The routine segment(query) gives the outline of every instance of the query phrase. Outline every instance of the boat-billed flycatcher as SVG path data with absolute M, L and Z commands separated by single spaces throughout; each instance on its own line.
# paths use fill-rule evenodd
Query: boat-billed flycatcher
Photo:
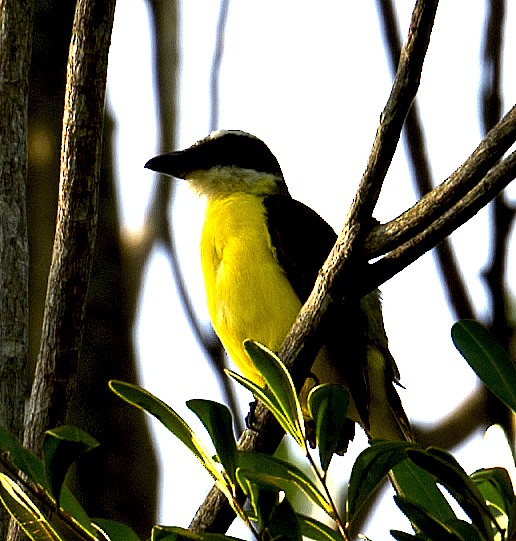
M 144 166 L 154 171 L 186 180 L 198 194 L 206 197 L 207 205 L 201 241 L 201 257 L 209 312 L 213 326 L 228 354 L 247 378 L 257 382 L 261 379 L 244 350 L 243 343 L 246 338 L 256 339 L 274 351 L 279 350 L 301 307 L 310 294 L 317 276 L 336 239 L 334 230 L 314 211 L 290 196 L 277 159 L 260 139 L 241 131 L 221 131 L 214 132 L 185 150 L 167 153 L 153 158 Z M 398 379 L 398 370 L 388 348 L 381 310 L 379 292 L 375 291 L 356 303 L 354 307 L 346 307 L 347 320 L 335 323 L 336 333 L 327 339 L 311 370 L 319 382 L 341 383 L 347 386 L 353 402 L 349 416 L 364 427 L 370 438 L 411 439 L 411 429 L 394 386 Z

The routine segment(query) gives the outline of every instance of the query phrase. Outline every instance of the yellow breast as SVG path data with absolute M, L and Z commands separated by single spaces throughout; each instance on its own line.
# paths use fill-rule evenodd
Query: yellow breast
M 248 338 L 257 340 L 274 351 L 279 349 L 301 307 L 300 302 L 277 261 L 265 220 L 265 210 L 260 197 L 244 194 L 235 194 L 225 198 L 208 201 L 201 243 L 201 257 L 209 311 L 213 326 L 228 353 L 245 377 L 257 382 L 261 381 L 243 348 L 243 341 Z

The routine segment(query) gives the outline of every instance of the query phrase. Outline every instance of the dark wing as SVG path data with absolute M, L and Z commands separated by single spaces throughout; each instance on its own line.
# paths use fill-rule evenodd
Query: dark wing
M 286 195 L 271 195 L 264 199 L 268 229 L 278 260 L 294 290 L 302 303 L 306 301 L 314 286 L 318 273 L 338 237 L 331 227 L 312 209 Z M 351 305 L 335 307 L 338 311 L 332 321 L 325 343 L 332 359 L 333 366 L 332 370 L 338 370 L 339 376 L 335 380 L 344 380 L 353 396 L 358 412 L 367 428 L 369 416 L 369 384 L 367 374 L 367 319 L 360 307 L 359 300 Z
M 332 228 L 314 211 L 302 203 L 293 199 L 288 195 L 270 195 L 264 199 L 264 203 L 268 228 L 272 243 L 276 251 L 277 258 L 294 290 L 303 304 L 306 300 L 313 288 L 319 271 L 327 257 L 336 240 L 337 236 Z

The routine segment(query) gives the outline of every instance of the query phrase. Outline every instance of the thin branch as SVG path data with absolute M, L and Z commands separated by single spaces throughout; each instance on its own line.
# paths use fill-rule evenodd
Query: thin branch
M 158 146 L 162 152 L 175 147 L 175 133 L 177 121 L 178 71 L 180 63 L 178 42 L 180 14 L 177 2 L 162 2 L 158 0 L 149 1 L 156 39 L 154 63 L 155 67 L 157 115 L 159 120 Z M 187 319 L 196 337 L 205 351 L 209 351 L 209 345 L 199 322 L 196 317 L 180 265 L 174 241 L 173 225 L 169 219 L 168 213 L 170 202 L 174 201 L 176 182 L 164 177 L 158 178 L 144 228 L 146 245 L 140 246 L 144 262 L 157 242 L 162 245 L 167 253 L 178 292 Z
M 516 152 L 514 152 L 505 159 L 499 163 L 475 186 L 450 209 L 435 217 L 433 222 L 428 227 L 388 254 L 383 258 L 370 266 L 370 274 L 367 289 L 375 287 L 389 279 L 413 262 L 473 216 L 490 201 L 516 177 Z
M 448 179 L 424 196 L 413 206 L 397 218 L 383 225 L 376 227 L 369 235 L 365 243 L 365 250 L 369 258 L 377 257 L 397 248 L 406 242 L 410 238 L 414 238 L 426 228 L 431 222 L 448 211 L 467 194 L 469 190 L 473 189 L 488 172 L 500 159 L 516 140 L 516 106 L 490 131 L 471 155 Z
M 280 351 L 280 356 L 287 366 L 292 368 L 292 376 L 296 385 L 301 385 L 309 371 L 314 354 L 318 347 L 314 340 L 315 330 L 321 324 L 321 320 L 329 317 L 328 310 L 332 299 L 339 299 L 353 294 L 354 288 L 350 288 L 350 284 L 356 284 L 360 277 L 363 253 L 362 244 L 373 223 L 372 216 L 384 180 L 399 140 L 403 124 L 418 89 L 423 63 L 429 43 L 438 1 L 419 0 L 416 4 L 413 13 L 407 40 L 401 52 L 398 68 L 390 95 L 381 117 L 380 123 L 366 168 L 342 230 L 333 249 L 321 270 L 314 288 L 287 337 Z
M 503 161 L 499 160 L 516 139 L 516 107 L 511 111 L 486 137 L 468 160 L 448 179 L 424 197 L 413 207 L 385 226 L 378 226 L 365 239 L 366 227 L 372 224 L 372 213 L 384 178 L 401 131 L 401 125 L 414 96 L 429 38 L 437 3 L 418 2 L 414 11 L 408 43 L 403 50 L 392 93 L 383 115 L 367 168 L 352 206 L 342 233 L 322 269 L 310 297 L 301 310 L 279 353 L 283 361 L 291 367 L 293 379 L 297 385 L 304 380 L 309 369 L 313 353 L 318 349 L 316 332 L 320 335 L 331 314 L 332 301 L 362 296 L 377 287 L 434 246 L 473 215 L 516 176 L 516 151 Z M 274 449 L 281 439 L 281 433 L 271 420 L 271 415 L 260 406 L 255 413 L 256 422 L 260 422 L 258 434 L 246 431 L 239 443 L 242 449 Z M 214 490 L 198 512 L 190 527 L 197 531 L 223 531 L 231 515 Z M 357 270 L 362 258 L 370 259 L 383 254 L 387 254 L 377 262 Z M 220 514 L 218 508 L 209 505 L 223 505 Z M 223 514 L 226 522 L 220 519 Z
M 392 90 L 383 113 L 366 169 L 360 184 L 354 201 L 351 207 L 348 222 L 370 222 L 381 188 L 399 140 L 403 124 L 418 90 L 424 60 L 429 43 L 434 19 L 438 4 L 437 0 L 421 0 L 416 3 L 413 13 L 407 41 L 401 50 L 399 64 L 393 84 Z
M 210 84 L 211 109 L 210 132 L 218 128 L 219 100 L 219 93 L 220 71 L 223 56 L 224 48 L 225 32 L 229 7 L 229 0 L 222 0 L 220 6 L 219 13 L 219 17 L 217 25 L 215 49 L 212 64 Z
M 107 61 L 115 4 L 115 0 L 79 0 L 76 9 L 69 54 L 61 159 L 61 170 L 59 204 L 53 254 L 49 278 L 40 350 L 29 406 L 24 445 L 30 449 L 39 452 L 43 432 L 48 428 L 62 424 L 65 420 L 69 401 L 74 387 L 84 322 L 84 310 L 93 252 L 97 221 L 101 140 L 107 68 Z
M 506 202 L 501 193 L 493 202 L 491 215 L 493 236 L 493 254 L 490 267 L 484 271 L 483 275 L 489 289 L 492 306 L 491 327 L 506 348 L 509 348 L 513 331 L 507 317 L 509 308 L 505 287 L 505 264 L 507 257 L 508 240 L 514 218 L 514 210 Z M 484 133 L 488 131 L 500 118 L 502 111 L 501 82 L 502 72 L 503 40 L 505 25 L 505 0 L 486 0 L 487 12 L 482 56 L 483 60 L 482 66 L 481 107 L 481 116 Z
M 474 309 L 464 281 L 462 277 L 450 239 L 448 238 L 435 247 L 435 254 L 444 286 L 444 290 L 450 309 L 455 315 L 455 319 L 474 318 Z M 426 148 L 424 133 L 417 103 L 416 98 L 407 116 L 404 128 L 404 138 L 406 150 L 410 165 L 413 172 L 415 189 L 418 198 L 431 191 L 433 187 L 431 170 Z M 392 71 L 395 72 L 401 53 L 401 39 L 396 16 L 392 0 L 377 0 L 377 6 L 381 21 Z
M 478 386 L 475 390 L 460 403 L 457 407 L 438 422 L 423 428 L 416 426 L 414 428 L 416 442 L 423 447 L 433 446 L 449 450 L 461 444 L 470 437 L 478 432 L 479 428 L 487 429 L 492 423 L 489 418 L 486 410 L 487 392 L 484 386 Z
M 155 79 L 157 116 L 159 120 L 158 146 L 162 152 L 175 147 L 175 133 L 177 121 L 178 71 L 180 63 L 178 42 L 180 14 L 178 2 L 162 2 L 158 0 L 151 0 L 149 4 L 156 38 L 154 51 Z M 173 225 L 169 218 L 169 206 L 175 195 L 176 182 L 162 176 L 157 180 L 150 207 L 143 229 L 145 233 L 139 246 L 140 269 L 156 244 L 161 244 L 167 253 L 178 292 L 185 314 L 194 334 L 205 351 L 209 352 L 211 347 L 209 339 L 205 337 L 202 327 L 196 317 L 180 265 L 174 241 Z

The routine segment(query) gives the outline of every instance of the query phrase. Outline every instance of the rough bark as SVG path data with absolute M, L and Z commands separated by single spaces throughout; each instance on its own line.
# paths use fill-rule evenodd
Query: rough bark
M 80 0 L 77 4 L 69 53 L 61 161 L 61 172 L 57 224 L 47 293 L 40 351 L 29 406 L 24 442 L 29 449 L 39 451 L 44 430 L 64 423 L 75 380 L 83 330 L 86 295 L 91 268 L 98 213 L 100 155 L 108 54 L 115 1 Z
M 26 207 L 27 142 L 29 70 L 32 41 L 33 3 L 29 0 L 0 0 L 0 231 L 0 423 L 19 438 L 22 433 L 24 417 L 24 403 L 28 389 L 27 359 L 28 345 L 28 247 Z M 5 538 L 9 517 L 3 511 L 0 516 L 0 538 Z

